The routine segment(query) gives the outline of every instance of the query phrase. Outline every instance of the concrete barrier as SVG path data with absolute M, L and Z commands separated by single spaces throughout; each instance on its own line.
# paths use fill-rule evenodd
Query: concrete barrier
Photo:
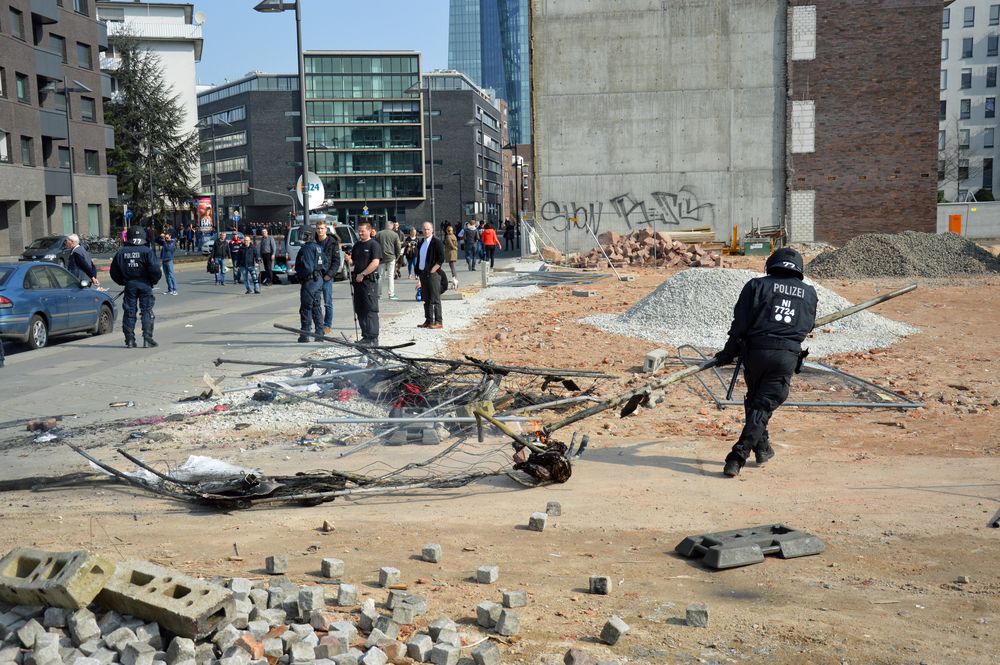
M 115 565 L 101 557 L 84 551 L 52 552 L 28 548 L 16 548 L 0 560 L 0 600 L 17 605 L 31 605 L 79 609 L 87 606 L 95 597 L 115 570 Z
M 235 598 L 231 591 L 219 585 L 195 579 L 184 574 L 143 561 L 128 561 L 118 565 L 117 570 L 96 598 L 96 602 L 105 608 L 157 623 L 163 628 L 177 636 L 194 639 L 203 638 L 235 615 Z

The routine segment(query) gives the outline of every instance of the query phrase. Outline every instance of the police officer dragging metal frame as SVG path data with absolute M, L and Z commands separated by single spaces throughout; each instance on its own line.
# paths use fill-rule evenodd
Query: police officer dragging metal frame
M 310 331 L 314 329 L 316 335 L 323 335 L 323 297 L 324 271 L 326 267 L 326 259 L 321 247 L 316 241 L 314 228 L 302 226 L 300 231 L 301 241 L 304 243 L 295 260 L 295 273 L 300 285 L 300 334 L 297 342 L 302 343 L 310 342 Z
M 714 356 L 720 366 L 732 363 L 738 356 L 743 366 L 747 391 L 744 401 L 745 423 L 739 438 L 726 459 L 723 473 L 729 477 L 737 477 L 752 450 L 759 466 L 775 455 L 769 439 L 768 423 L 773 413 L 788 397 L 792 375 L 799 372 L 808 350 L 802 351 L 801 343 L 814 327 L 817 307 L 816 290 L 803 282 L 803 260 L 798 252 L 790 248 L 782 248 L 775 251 L 766 262 L 766 276 L 752 279 L 744 287 L 734 308 L 734 316 L 726 346 Z
M 155 347 L 159 345 L 153 339 L 155 297 L 152 288 L 161 280 L 162 272 L 158 260 L 148 244 L 148 236 L 144 228 L 134 226 L 128 228 L 126 235 L 126 244 L 116 254 L 112 260 L 110 268 L 110 276 L 115 283 L 124 286 L 122 328 L 125 338 L 125 347 L 136 348 L 135 331 L 137 309 L 141 311 L 141 323 L 144 347 Z

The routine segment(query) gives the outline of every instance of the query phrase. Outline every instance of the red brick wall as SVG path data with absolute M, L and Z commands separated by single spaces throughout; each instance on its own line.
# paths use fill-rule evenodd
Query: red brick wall
M 817 14 L 816 60 L 788 62 L 789 114 L 792 100 L 816 100 L 815 153 L 788 155 L 788 186 L 794 190 L 815 190 L 815 239 L 840 245 L 862 232 L 936 231 L 936 173 L 941 24 L 942 0 L 790 0 L 790 5 L 815 5 Z

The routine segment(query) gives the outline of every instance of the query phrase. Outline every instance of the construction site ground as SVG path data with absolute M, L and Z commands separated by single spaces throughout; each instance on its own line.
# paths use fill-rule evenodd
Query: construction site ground
M 582 422 L 579 430 L 591 434 L 591 445 L 566 484 L 529 490 L 503 477 L 457 489 L 290 507 L 221 513 L 156 498 L 125 487 L 109 485 L 5 493 L 0 504 L 0 550 L 22 545 L 54 549 L 87 548 L 116 559 L 144 558 L 195 574 L 262 578 L 265 555 L 289 553 L 291 579 L 320 583 L 320 559 L 334 556 L 347 562 L 346 579 L 382 603 L 385 592 L 376 585 L 380 566 L 396 566 L 410 589 L 427 596 L 431 612 L 416 625 L 447 615 L 475 638 L 475 604 L 500 598 L 500 589 L 526 589 L 520 636 L 503 639 L 504 662 L 559 663 L 569 647 L 621 662 L 678 663 L 1000 663 L 1000 530 L 986 527 L 1000 505 L 1000 334 L 1000 278 L 920 280 L 919 290 L 879 306 L 877 313 L 921 328 L 888 350 L 834 356 L 826 361 L 927 404 L 917 411 L 780 409 L 769 428 L 778 455 L 763 468 L 750 463 L 736 480 L 722 477 L 722 461 L 742 425 L 742 408 L 719 411 L 693 381 L 671 389 L 664 403 L 621 421 L 614 411 Z M 571 287 L 553 287 L 532 298 L 499 305 L 449 342 L 447 356 L 468 354 L 502 363 L 603 370 L 623 377 L 601 385 L 600 395 L 610 396 L 649 379 L 639 371 L 652 343 L 607 334 L 575 321 L 587 314 L 624 311 L 669 274 L 645 268 L 630 283 L 608 278 L 588 287 L 596 297 L 571 297 Z M 340 460 L 337 447 L 303 447 L 297 442 L 311 422 L 263 434 L 235 430 L 206 440 L 196 423 L 165 423 L 155 428 L 166 435 L 139 448 L 147 462 L 180 462 L 189 454 L 203 454 L 277 473 L 361 466 L 387 454 L 394 463 L 428 456 L 424 447 L 382 448 Z M 778 522 L 815 534 L 827 544 L 823 554 L 714 572 L 672 553 L 684 536 Z M 84 462 L 58 443 L 4 449 L 0 464 L 48 475 L 87 470 Z M 826 281 L 822 284 L 856 303 L 907 281 Z M 596 640 L 608 616 L 620 615 L 632 630 L 613 648 Z M 542 533 L 526 530 L 529 515 L 550 501 L 561 501 L 562 511 Z M 685 606 L 707 602 L 711 617 L 707 629 L 684 625 Z M 614 588 L 609 596 L 590 595 L 586 589 L 589 575 L 610 575 Z M 497 585 L 475 584 L 475 569 L 484 563 L 501 566 Z M 127 432 L 118 431 L 92 453 L 122 466 L 112 450 Z M 417 559 L 424 543 L 441 543 L 445 555 L 438 565 Z M 762 268 L 762 260 L 739 258 L 734 267 Z M 334 532 L 322 532 L 324 519 L 334 523 Z

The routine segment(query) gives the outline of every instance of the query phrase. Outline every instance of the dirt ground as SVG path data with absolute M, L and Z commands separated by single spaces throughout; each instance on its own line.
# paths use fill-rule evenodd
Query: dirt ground
M 881 305 L 875 311 L 922 330 L 885 351 L 837 355 L 825 361 L 927 405 L 914 411 L 781 408 L 770 423 L 777 456 L 763 468 L 750 463 L 737 480 L 721 476 L 722 461 L 739 430 L 741 409 L 718 410 L 696 383 L 690 381 L 668 392 L 666 402 L 621 421 L 613 411 L 581 423 L 578 431 L 591 434 L 591 446 L 566 484 L 528 490 L 504 478 L 453 490 L 338 501 L 326 505 L 220 513 L 164 501 L 116 485 L 6 493 L 0 497 L 0 547 L 89 548 L 115 558 L 144 558 L 200 575 L 263 577 L 262 560 L 271 553 L 290 553 L 293 580 L 317 583 L 321 557 L 345 559 L 348 579 L 381 602 L 385 593 L 373 584 L 380 566 L 400 567 L 405 583 L 429 599 L 430 612 L 417 626 L 444 614 L 459 621 L 472 642 L 486 635 L 475 626 L 475 604 L 500 598 L 500 589 L 527 589 L 520 636 L 501 643 L 505 663 L 558 663 L 573 645 L 619 663 L 1000 663 L 1000 531 L 985 526 L 1000 506 L 1000 334 L 1000 277 L 936 281 L 920 280 L 918 291 Z M 597 297 L 571 298 L 570 287 L 552 287 L 533 298 L 501 304 L 450 344 L 448 355 L 470 354 L 504 363 L 603 370 L 623 378 L 599 385 L 598 395 L 610 395 L 648 380 L 637 372 L 653 343 L 610 335 L 575 321 L 588 313 L 624 311 L 666 277 L 664 272 L 634 271 L 635 282 L 606 279 L 588 287 Z M 279 472 L 344 467 L 335 449 L 315 450 L 296 445 L 301 430 L 283 429 L 264 439 L 235 432 L 203 440 L 196 425 L 163 424 L 169 439 L 143 449 L 147 461 L 180 461 L 191 451 Z M 672 552 L 684 536 L 778 522 L 818 535 L 827 546 L 822 554 L 712 573 Z M 856 303 L 907 282 L 827 281 L 822 284 Z M 611 648 L 594 639 L 611 614 L 620 615 L 632 630 Z M 525 529 L 529 514 L 544 509 L 547 501 L 561 501 L 562 511 L 542 534 Z M 48 449 L 50 473 L 85 470 L 78 458 L 55 447 Z M 708 629 L 684 625 L 685 606 L 697 602 L 710 606 Z M 25 469 L 34 451 L 21 448 L 2 452 L 2 469 Z M 476 567 L 498 563 L 501 580 L 492 587 L 472 582 Z M 615 588 L 607 597 L 586 593 L 589 575 L 609 575 Z M 422 544 L 440 542 L 445 552 L 440 565 L 417 560 Z M 402 455 L 397 447 L 349 457 L 353 466 Z M 94 453 L 110 461 L 120 431 Z M 760 267 L 761 261 L 738 258 L 737 267 Z M 323 520 L 334 522 L 336 531 L 322 533 Z

